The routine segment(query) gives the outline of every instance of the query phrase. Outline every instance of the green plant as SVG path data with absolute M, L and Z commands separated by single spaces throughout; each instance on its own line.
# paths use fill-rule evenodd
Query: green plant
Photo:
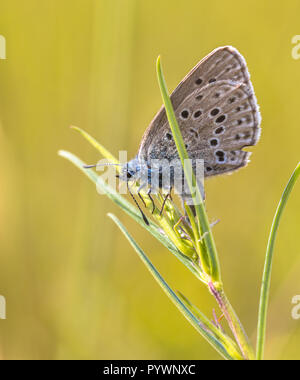
M 94 170 L 84 168 L 85 163 L 71 153 L 61 150 L 59 154 L 73 163 L 112 200 L 137 222 L 157 239 L 173 254 L 206 286 L 208 290 L 215 298 L 232 332 L 233 337 L 228 336 L 220 327 L 218 323 L 212 322 L 180 292 L 174 292 L 157 270 L 146 255 L 116 216 L 108 214 L 124 234 L 152 275 L 168 296 L 191 324 L 225 359 L 244 360 L 262 359 L 265 339 L 266 320 L 273 252 L 276 235 L 281 215 L 293 186 L 300 173 L 300 163 L 296 168 L 283 194 L 277 209 L 271 231 L 267 249 L 265 266 L 262 284 L 258 328 L 257 351 L 256 355 L 240 321 L 226 296 L 221 278 L 219 259 L 200 190 L 197 186 L 193 198 L 196 216 L 193 215 L 189 206 L 185 205 L 185 210 L 189 218 L 190 223 L 187 222 L 174 202 L 169 197 L 165 203 L 164 213 L 160 213 L 160 207 L 155 208 L 150 223 L 146 225 L 139 211 L 123 197 L 107 184 L 103 180 Z M 157 63 L 157 76 L 168 119 L 182 164 L 188 156 L 168 93 L 161 66 L 159 57 Z M 108 151 L 91 136 L 79 128 L 72 127 L 78 131 L 106 158 L 115 164 L 119 162 Z M 190 190 L 196 183 L 193 172 L 187 165 L 183 165 Z M 152 211 L 152 203 L 145 193 L 141 192 L 146 208 Z M 159 193 L 155 198 L 155 203 L 161 207 L 165 201 Z

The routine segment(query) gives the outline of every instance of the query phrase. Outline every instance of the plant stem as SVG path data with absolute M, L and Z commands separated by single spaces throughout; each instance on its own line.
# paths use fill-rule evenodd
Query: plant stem
M 111 219 L 116 223 L 126 237 L 150 272 L 154 278 L 166 294 L 191 324 L 224 358 L 229 360 L 236 359 L 240 359 L 240 355 L 235 346 L 222 332 L 218 331 L 216 335 L 211 331 L 210 326 L 215 332 L 215 330 L 210 321 L 202 314 L 198 314 L 198 319 L 169 286 L 143 251 L 134 240 L 119 220 L 113 214 L 108 214 Z
M 211 292 L 215 298 L 228 323 L 231 330 L 239 346 L 243 356 L 247 360 L 254 360 L 255 356 L 254 351 L 251 345 L 243 327 L 240 321 L 225 294 L 223 287 L 218 284 L 214 284 L 213 282 L 209 282 L 208 286 Z
M 300 174 L 300 164 L 299 162 L 291 177 L 284 191 L 277 207 L 271 228 L 266 252 L 266 256 L 263 275 L 262 281 L 259 310 L 258 321 L 257 348 L 256 357 L 258 361 L 263 359 L 265 340 L 268 302 L 270 287 L 271 275 L 273 256 L 275 241 L 282 213 L 285 207 L 290 194 L 295 183 Z

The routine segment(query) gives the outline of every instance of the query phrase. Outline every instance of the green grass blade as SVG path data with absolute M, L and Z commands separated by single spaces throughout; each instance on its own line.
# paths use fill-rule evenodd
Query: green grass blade
M 72 153 L 63 150 L 59 150 L 58 154 L 72 163 L 92 181 L 96 186 L 100 187 L 103 192 L 115 203 L 144 228 L 147 230 L 159 241 L 173 254 L 200 280 L 202 281 L 199 271 L 193 262 L 179 251 L 173 243 L 161 230 L 156 224 L 149 220 L 150 224 L 148 227 L 143 220 L 140 213 L 134 206 L 118 193 L 108 185 L 98 176 L 94 170 L 84 168 L 85 163 Z
M 270 287 L 271 276 L 273 256 L 275 241 L 278 229 L 282 214 L 294 185 L 296 182 L 300 174 L 300 163 L 299 163 L 293 173 L 283 193 L 276 210 L 271 228 L 267 247 L 261 290 L 259 310 L 258 321 L 257 344 L 257 349 L 256 356 L 257 360 L 262 360 L 264 353 L 265 337 L 266 333 L 267 311 Z
M 103 146 L 93 137 L 89 134 L 80 128 L 75 126 L 71 126 L 71 128 L 78 132 L 93 146 L 99 151 L 101 155 L 111 162 L 117 164 L 120 162 Z
M 160 61 L 160 57 L 157 58 L 157 73 L 159 85 L 169 123 L 174 139 L 182 164 L 190 191 L 193 196 L 194 203 L 201 231 L 204 236 L 203 240 L 207 249 L 201 249 L 199 244 L 199 254 L 201 258 L 201 263 L 206 273 L 209 274 L 214 282 L 221 282 L 220 267 L 216 248 L 207 215 L 205 209 L 200 190 L 195 179 L 195 178 L 186 148 L 175 115 L 162 70 Z M 192 192 L 193 186 L 195 184 L 196 193 Z
M 229 354 L 224 346 L 213 334 L 208 328 L 206 324 L 201 322 L 189 309 L 180 299 L 176 294 L 169 286 L 154 266 L 146 255 L 138 245 L 127 231 L 120 221 L 113 215 L 109 214 L 112 219 L 117 225 L 123 233 L 137 253 L 140 258 L 152 275 L 157 282 L 163 290 L 185 317 L 198 332 L 226 359 L 233 359 Z

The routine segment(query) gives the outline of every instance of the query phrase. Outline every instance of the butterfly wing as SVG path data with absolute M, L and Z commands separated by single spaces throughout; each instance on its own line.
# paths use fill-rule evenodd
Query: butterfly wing
M 171 100 L 190 158 L 203 158 L 205 165 L 205 177 L 233 171 L 247 164 L 249 153 L 242 150 L 244 146 L 255 145 L 259 139 L 260 131 L 260 114 L 245 60 L 237 50 L 231 47 L 222 47 L 215 50 L 196 65 L 177 87 L 171 95 Z M 162 107 L 145 132 L 139 150 L 139 157 L 144 160 L 149 161 L 153 159 L 165 158 L 172 159 L 177 157 L 177 152 L 168 123 L 164 107 Z

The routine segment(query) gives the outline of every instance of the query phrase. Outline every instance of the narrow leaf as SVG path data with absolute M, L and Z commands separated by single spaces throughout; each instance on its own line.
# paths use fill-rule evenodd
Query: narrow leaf
M 267 312 L 270 288 L 273 255 L 276 237 L 282 214 L 284 209 L 286 205 L 290 194 L 300 174 L 300 164 L 299 162 L 291 177 L 283 193 L 276 210 L 270 232 L 266 251 L 266 255 L 261 289 L 260 302 L 258 320 L 257 350 L 256 356 L 258 361 L 263 359 L 264 351 L 266 328 L 267 316 Z
M 71 126 L 71 128 L 78 132 L 93 146 L 99 151 L 101 155 L 111 162 L 117 164 L 119 164 L 119 161 L 102 145 L 93 137 L 89 134 L 80 128 L 75 126 Z M 120 168 L 116 167 L 117 170 Z

